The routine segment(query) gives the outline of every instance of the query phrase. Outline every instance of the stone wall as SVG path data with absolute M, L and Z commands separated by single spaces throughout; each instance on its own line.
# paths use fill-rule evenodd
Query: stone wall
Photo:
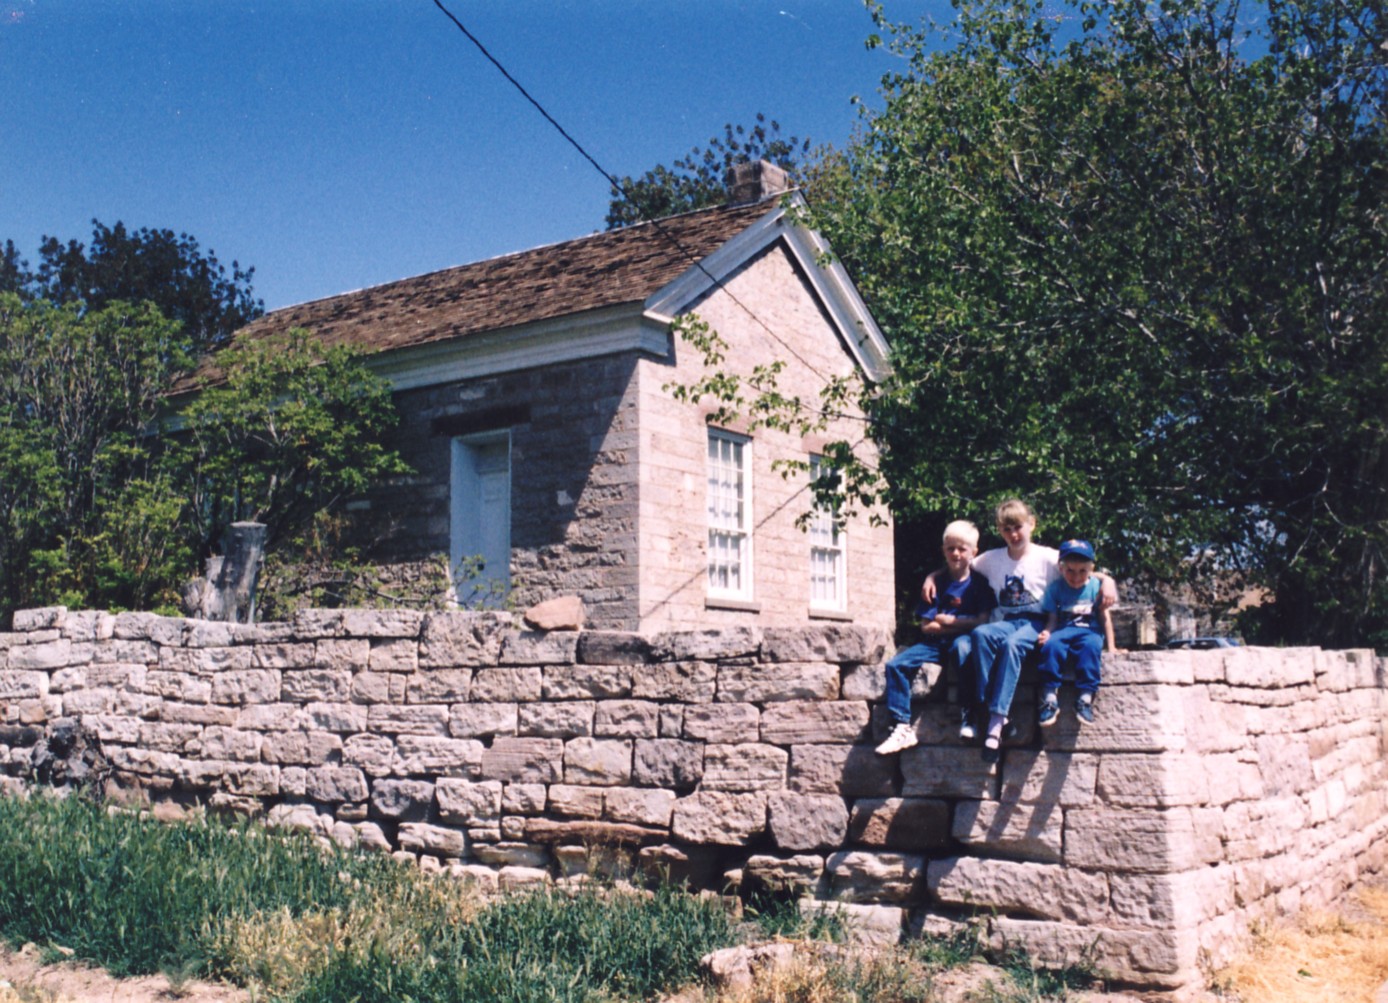
M 945 926 L 975 912 L 997 946 L 1019 945 L 1050 961 L 1073 960 L 1086 951 L 1115 978 L 1146 986 L 1189 986 L 1245 942 L 1249 922 L 1328 901 L 1388 861 L 1388 687 L 1384 663 L 1367 652 L 1306 649 L 1136 653 L 1108 658 L 1097 723 L 1081 727 L 1069 710 L 1045 732 L 1031 725 L 1034 694 L 1024 685 L 1016 703 L 1023 731 L 994 766 L 955 737 L 950 681 L 934 669 L 917 681 L 919 747 L 885 760 L 872 752 L 887 723 L 881 703 L 884 634 L 849 625 L 656 634 L 521 631 L 507 614 L 311 611 L 286 624 L 238 625 L 51 609 L 17 613 L 14 632 L 0 637 L 0 789 L 22 790 L 55 729 L 79 723 L 97 738 L 123 796 L 152 800 L 164 815 L 196 802 L 313 828 L 338 841 L 390 850 L 495 889 L 582 875 L 593 848 L 621 849 L 634 860 L 716 888 L 729 878 L 803 887 L 879 936 Z

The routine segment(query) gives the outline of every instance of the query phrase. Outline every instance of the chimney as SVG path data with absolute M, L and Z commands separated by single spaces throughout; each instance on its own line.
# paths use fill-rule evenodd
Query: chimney
M 736 164 L 726 171 L 724 181 L 729 193 L 729 205 L 753 203 L 783 193 L 790 188 L 787 171 L 765 160 Z

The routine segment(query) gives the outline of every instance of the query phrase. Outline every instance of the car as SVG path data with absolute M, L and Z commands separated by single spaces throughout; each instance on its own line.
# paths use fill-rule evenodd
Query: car
M 1236 638 L 1219 636 L 1207 636 L 1203 637 L 1179 638 L 1170 640 L 1166 643 L 1166 647 L 1172 649 L 1209 650 L 1225 648 L 1241 647 L 1241 641 Z

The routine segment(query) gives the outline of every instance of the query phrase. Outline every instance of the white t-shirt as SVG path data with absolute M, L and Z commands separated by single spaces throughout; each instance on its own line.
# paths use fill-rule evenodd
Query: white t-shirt
M 997 596 L 998 604 L 993 613 L 993 620 L 999 620 L 1021 614 L 1042 615 L 1041 602 L 1049 583 L 1059 578 L 1058 550 L 1032 543 L 1020 559 L 1012 560 L 1006 547 L 997 548 L 978 555 L 972 562 L 973 569 L 985 576 Z

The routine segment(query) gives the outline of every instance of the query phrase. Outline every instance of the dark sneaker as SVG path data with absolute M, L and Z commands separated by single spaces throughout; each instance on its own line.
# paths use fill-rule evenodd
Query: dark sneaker
M 985 739 L 983 747 L 981 751 L 982 758 L 985 763 L 994 764 L 1000 761 L 1000 742 L 998 738 L 990 736 Z
M 1081 722 L 1086 724 L 1093 723 L 1095 719 L 1095 713 L 1092 695 L 1086 694 L 1081 696 L 1076 700 L 1075 709 L 1076 713 Z
M 1044 727 L 1053 725 L 1058 718 L 1059 710 L 1058 696 L 1054 691 L 1045 695 L 1039 706 L 1038 715 L 1039 724 Z

